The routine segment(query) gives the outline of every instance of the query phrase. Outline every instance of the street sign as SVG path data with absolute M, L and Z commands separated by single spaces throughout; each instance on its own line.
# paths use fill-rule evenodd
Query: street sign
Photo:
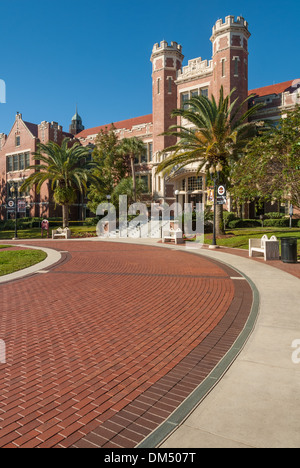
M 15 200 L 11 199 L 8 199 L 7 202 L 7 207 L 10 209 L 14 209 L 15 207 Z
M 227 203 L 227 198 L 226 187 L 223 185 L 219 185 L 217 189 L 217 204 L 219 205 L 223 205 Z
M 26 213 L 26 202 L 25 200 L 19 199 L 18 202 L 18 213 Z

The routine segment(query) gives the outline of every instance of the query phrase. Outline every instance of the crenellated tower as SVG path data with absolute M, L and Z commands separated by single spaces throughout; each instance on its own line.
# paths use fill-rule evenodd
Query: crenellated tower
M 155 154 L 174 143 L 174 137 L 159 135 L 168 130 L 170 126 L 176 124 L 176 119 L 171 119 L 171 112 L 177 108 L 177 88 L 176 81 L 178 72 L 181 68 L 183 59 L 182 48 L 177 42 L 171 42 L 170 46 L 165 40 L 160 43 L 155 44 L 152 51 L 151 60 L 153 68 L 153 72 L 152 76 L 153 82 L 153 150 Z
M 248 24 L 243 17 L 226 16 L 225 22 L 221 19 L 216 22 L 213 28 L 213 33 L 211 39 L 213 47 L 213 69 L 212 92 L 216 98 L 219 94 L 220 87 L 223 85 L 225 96 L 234 88 L 238 89 L 233 95 L 232 99 L 239 97 L 239 102 L 247 98 L 248 94 L 248 41 L 251 35 L 248 29 Z

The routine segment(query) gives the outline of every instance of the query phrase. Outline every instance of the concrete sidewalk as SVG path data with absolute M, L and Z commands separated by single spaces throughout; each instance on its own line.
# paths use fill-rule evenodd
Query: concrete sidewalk
M 226 263 L 239 270 L 250 278 L 258 289 L 260 296 L 259 316 L 255 329 L 243 350 L 221 381 L 190 415 L 160 447 L 167 448 L 217 448 L 228 447 L 237 448 L 242 447 L 271 448 L 298 448 L 300 444 L 300 365 L 292 362 L 292 353 L 296 351 L 292 346 L 293 341 L 300 338 L 300 287 L 299 279 L 274 267 L 238 256 L 228 254 L 223 251 L 214 251 L 200 250 L 200 254 Z

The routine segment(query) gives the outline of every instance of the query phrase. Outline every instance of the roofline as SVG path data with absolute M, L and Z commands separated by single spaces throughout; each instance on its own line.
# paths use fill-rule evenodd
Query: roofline
M 277 83 L 272 85 L 267 85 L 263 87 L 253 89 L 248 91 L 248 95 L 254 94 L 262 96 L 265 96 L 271 94 L 280 94 L 280 93 L 284 92 L 284 90 L 279 93 L 278 92 L 270 93 L 268 91 L 276 88 L 281 85 L 284 87 L 288 88 L 297 80 L 289 80 L 289 81 Z
M 96 127 L 88 128 L 75 135 L 76 138 L 80 138 L 81 133 L 85 132 L 86 134 L 88 131 L 88 135 L 92 135 L 97 134 L 99 133 L 101 129 L 105 129 L 106 127 L 110 129 L 113 125 L 119 127 L 116 129 L 129 129 L 133 127 L 134 125 L 139 125 L 138 123 L 135 124 L 134 121 L 140 119 L 145 119 L 145 121 L 139 124 L 141 124 L 141 125 L 147 123 L 152 123 L 153 117 L 153 113 L 142 116 L 135 117 L 128 119 L 124 120 L 101 125 Z M 131 122 L 131 125 L 125 125 L 130 122 Z M 147 122 L 146 119 L 150 119 Z

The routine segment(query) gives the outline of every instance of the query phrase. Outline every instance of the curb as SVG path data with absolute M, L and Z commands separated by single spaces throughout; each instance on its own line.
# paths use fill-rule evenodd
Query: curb
M 41 262 L 38 263 L 32 266 L 1 277 L 0 278 L 0 284 L 6 283 L 23 278 L 49 268 L 61 260 L 62 256 L 60 252 L 52 249 L 40 247 L 36 247 L 24 244 L 18 244 L 17 247 L 21 247 L 29 249 L 37 250 L 41 250 L 47 254 L 47 258 Z

